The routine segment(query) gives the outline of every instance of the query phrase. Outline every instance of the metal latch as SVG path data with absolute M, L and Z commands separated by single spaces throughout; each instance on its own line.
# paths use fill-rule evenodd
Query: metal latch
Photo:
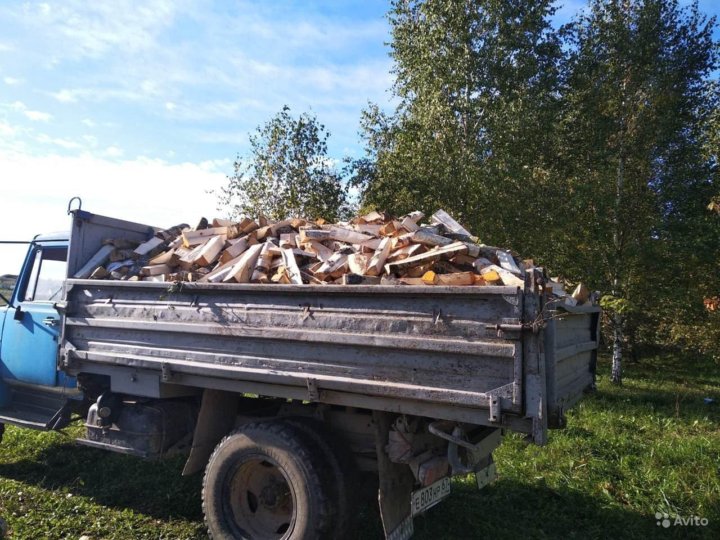
M 311 402 L 315 402 L 319 401 L 319 391 L 316 380 L 312 378 L 306 378 L 306 382 L 308 393 L 308 400 Z
M 170 364 L 165 362 L 164 361 L 161 365 L 161 379 L 163 382 L 167 382 L 171 381 L 174 375 L 171 370 Z
M 489 398 L 489 422 L 499 422 L 501 417 L 501 409 L 500 398 L 499 396 L 491 395 Z

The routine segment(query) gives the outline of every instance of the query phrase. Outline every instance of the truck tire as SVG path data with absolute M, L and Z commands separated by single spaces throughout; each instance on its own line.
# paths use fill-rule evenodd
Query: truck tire
M 317 540 L 329 538 L 337 508 L 321 452 L 311 438 L 299 428 L 281 420 L 246 424 L 226 437 L 218 444 L 208 462 L 203 483 L 203 511 L 210 536 L 214 539 L 248 539 Z
M 337 515 L 332 532 L 332 538 L 347 538 L 354 527 L 358 514 L 358 509 L 360 500 L 358 488 L 360 480 L 359 474 L 351 452 L 347 445 L 323 423 L 312 417 L 286 417 L 287 422 L 299 428 L 311 438 L 322 455 L 330 478 L 333 499 L 337 502 Z

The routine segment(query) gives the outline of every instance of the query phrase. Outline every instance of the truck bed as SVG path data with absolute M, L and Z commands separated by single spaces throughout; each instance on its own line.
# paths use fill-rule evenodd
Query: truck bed
M 503 426 L 529 434 L 542 445 L 548 427 L 561 426 L 563 413 L 593 384 L 598 334 L 598 309 L 543 306 L 537 293 L 514 287 L 340 286 L 128 282 L 68 279 L 65 284 L 61 361 L 70 373 L 90 372 L 110 375 L 114 391 L 154 397 L 172 396 L 196 388 L 214 388 L 292 399 L 411 414 L 483 425 Z M 82 212 L 75 216 L 70 248 L 70 276 L 99 248 L 103 238 L 123 232 L 129 238 L 144 239 L 152 228 Z

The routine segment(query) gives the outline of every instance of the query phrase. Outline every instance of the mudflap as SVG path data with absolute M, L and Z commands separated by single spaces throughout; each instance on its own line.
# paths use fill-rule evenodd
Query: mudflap
M 411 513 L 411 496 L 415 481 L 413 474 L 408 465 L 391 462 L 385 449 L 388 442 L 388 434 L 396 415 L 381 411 L 373 411 L 376 450 L 378 463 L 379 481 L 378 502 L 386 540 L 407 540 L 413 535 L 414 531 L 413 519 Z
M 196 425 L 189 457 L 186 462 L 182 475 L 187 476 L 204 470 L 215 447 L 232 429 L 234 425 L 238 406 L 237 394 L 220 390 L 204 389 L 201 406 Z

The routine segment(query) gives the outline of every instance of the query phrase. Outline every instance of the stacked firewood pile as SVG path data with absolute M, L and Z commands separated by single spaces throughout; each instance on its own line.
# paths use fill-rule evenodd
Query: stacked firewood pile
M 194 229 L 183 224 L 156 233 L 144 243 L 131 242 L 124 239 L 107 239 L 103 246 L 74 277 L 80 278 L 146 281 L 228 283 L 333 284 L 378 284 L 466 286 L 503 285 L 523 287 L 525 270 L 535 267 L 532 260 L 520 260 L 507 250 L 483 245 L 447 213 L 440 209 L 423 224 L 424 214 L 416 211 L 397 219 L 382 212 L 372 212 L 347 222 L 328 224 L 321 220 L 290 219 L 274 222 L 262 218 L 233 221 L 218 219 L 208 222 L 204 217 Z M 568 303 L 583 303 L 589 300 L 589 291 L 580 285 L 573 295 L 568 295 L 561 284 L 550 282 L 556 296 L 566 297 Z

